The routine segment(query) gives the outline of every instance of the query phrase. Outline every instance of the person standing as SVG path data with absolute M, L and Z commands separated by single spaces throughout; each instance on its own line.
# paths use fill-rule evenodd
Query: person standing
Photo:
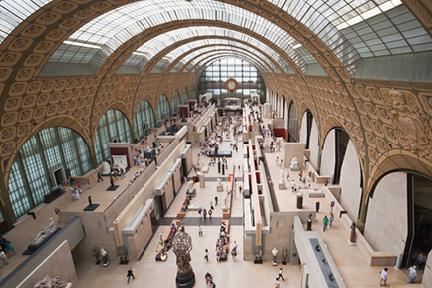
M 320 207 L 320 203 L 318 200 L 315 204 L 316 212 L 317 214 L 319 211 Z
M 207 210 L 205 209 L 203 209 L 203 213 L 202 211 L 204 219 L 206 219 L 207 215 Z
M 388 268 L 386 267 L 381 271 L 380 272 L 380 286 L 386 286 L 386 284 L 388 277 Z
M 408 283 L 414 283 L 417 275 L 416 268 L 415 264 L 414 266 L 413 264 L 408 270 Z
M 323 232 L 325 232 L 327 228 L 329 220 L 326 214 L 323 219 Z
M 283 276 L 283 271 L 282 266 L 279 270 L 278 279 L 277 277 L 278 280 L 282 278 L 283 281 L 285 281 L 284 277 Z
M 205 249 L 205 253 L 204 258 L 207 263 L 209 259 L 208 254 L 208 249 Z
M 334 217 L 333 213 L 331 212 L 330 211 L 329 224 L 329 228 L 331 228 L 333 223 Z
M 129 284 L 131 276 L 133 279 L 134 280 L 135 280 L 135 276 L 134 276 L 132 268 L 130 267 L 127 272 L 127 276 L 128 280 L 127 279 L 127 284 Z
M 212 214 L 212 209 L 209 209 L 208 212 L 209 217 L 211 220 Z
M 198 230 L 199 236 L 203 236 L 202 228 L 200 224 L 198 227 Z
M 215 201 L 215 206 L 217 206 L 218 202 L 218 198 L 216 195 L 214 199 Z

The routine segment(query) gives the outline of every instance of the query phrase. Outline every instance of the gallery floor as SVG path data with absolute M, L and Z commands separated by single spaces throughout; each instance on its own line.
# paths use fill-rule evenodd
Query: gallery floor
M 212 274 L 217 287 L 272 287 L 280 267 L 282 267 L 286 281 L 281 281 L 281 287 L 300 287 L 301 266 L 281 265 L 274 267 L 270 261 L 260 265 L 243 260 L 243 230 L 242 219 L 243 213 L 242 196 L 236 189 L 236 194 L 233 200 L 231 219 L 232 223 L 230 230 L 231 241 L 237 241 L 239 248 L 239 255 L 234 260 L 230 255 L 227 262 L 217 262 L 215 258 L 215 245 L 219 230 L 222 202 L 220 193 L 216 192 L 217 178 L 222 175 L 217 172 L 217 166 L 212 166 L 205 177 L 209 177 L 204 188 L 197 188 L 197 196 L 192 200 L 192 204 L 201 205 L 208 210 L 211 200 L 214 204 L 214 197 L 218 194 L 219 202 L 215 209 L 211 219 L 203 220 L 197 211 L 189 211 L 185 219 L 186 226 L 185 231 L 191 235 L 193 248 L 191 254 L 191 264 L 196 277 L 196 287 L 205 287 L 204 275 L 208 272 Z M 77 263 L 78 287 L 125 287 L 127 283 L 127 271 L 131 266 L 137 278 L 129 283 L 127 287 L 175 287 L 176 266 L 174 253 L 170 249 L 167 262 L 155 262 L 155 255 L 159 233 L 164 233 L 169 226 L 160 226 L 149 244 L 145 250 L 141 260 L 124 265 L 113 263 L 108 267 L 96 266 L 91 262 Z M 348 287 L 377 287 L 379 283 L 379 272 L 382 267 L 372 267 L 368 265 L 356 247 L 349 245 L 347 241 L 347 231 L 335 220 L 334 226 L 328 231 L 324 233 L 324 238 L 345 280 Z M 165 223 L 169 223 L 175 216 L 180 207 L 186 191 L 186 185 L 183 185 L 180 191 L 171 205 L 166 215 Z M 390 267 L 389 280 L 390 287 L 407 287 L 405 272 Z M 277 153 L 267 153 L 266 155 L 273 182 L 277 182 L 280 174 L 276 161 Z M 284 205 L 295 205 L 287 191 L 281 191 L 275 186 L 278 201 L 283 209 Z M 317 222 L 313 224 L 313 230 L 322 231 L 322 218 L 328 210 L 326 199 L 322 199 L 321 210 L 317 217 Z M 243 158 L 243 149 L 239 141 L 239 152 L 233 152 L 233 158 L 228 158 L 228 166 L 236 165 L 237 169 Z M 194 163 L 197 163 L 199 148 L 193 147 Z M 209 249 L 209 262 L 204 261 L 204 249 Z M 201 156 L 201 165 L 206 166 L 209 159 L 205 156 Z M 202 224 L 203 236 L 199 237 L 197 222 Z M 423 287 L 420 283 L 408 287 Z M 313 205 L 307 201 L 304 205 Z M 222 144 L 229 146 L 229 141 Z M 189 176 L 195 175 L 193 170 Z

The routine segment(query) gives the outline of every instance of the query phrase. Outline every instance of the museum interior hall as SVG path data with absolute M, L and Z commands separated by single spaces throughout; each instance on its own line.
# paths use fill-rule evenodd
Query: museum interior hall
M 307 288 L 432 287 L 432 0 L 0 0 L 0 288 L 105 288 L 132 287 L 182 288 L 295 287 Z

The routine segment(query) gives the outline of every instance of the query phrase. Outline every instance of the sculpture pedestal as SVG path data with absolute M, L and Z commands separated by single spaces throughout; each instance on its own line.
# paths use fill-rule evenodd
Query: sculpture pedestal
M 177 274 L 176 279 L 176 287 L 179 288 L 190 288 L 194 287 L 195 283 L 195 275 L 193 271 L 191 270 L 190 272 L 181 275 Z
M 216 189 L 218 193 L 219 192 L 223 192 L 224 190 L 223 185 L 217 185 Z
M 202 174 L 201 176 L 200 174 L 199 179 L 200 188 L 205 188 L 205 178 Z
M 280 190 L 285 190 L 286 188 L 285 182 L 283 181 L 279 181 L 279 187 L 278 185 L 279 189 Z

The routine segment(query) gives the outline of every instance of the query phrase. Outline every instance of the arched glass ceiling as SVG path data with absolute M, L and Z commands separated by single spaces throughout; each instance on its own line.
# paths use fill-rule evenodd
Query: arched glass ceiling
M 358 58 L 357 53 L 362 57 L 366 57 L 418 52 L 419 51 L 432 50 L 432 38 L 406 6 L 403 5 L 401 0 L 283 0 L 268 0 L 278 6 L 304 24 L 328 46 L 347 67 Z
M 352 68 L 352 63 L 360 57 L 367 57 L 398 54 L 432 50 L 432 37 L 400 0 L 268 0 L 282 9 L 303 23 L 334 51 L 348 69 Z M 280 41 L 287 41 L 294 48 L 295 52 L 290 49 L 288 54 L 298 56 L 303 61 L 307 61 L 299 48 L 302 46 L 289 37 L 279 37 L 283 34 L 256 15 L 252 17 L 242 9 L 214 1 L 206 0 L 188 2 L 183 0 L 169 1 L 152 0 L 135 2 L 105 14 L 92 21 L 73 34 L 69 40 L 75 45 L 63 45 L 57 52 L 51 61 L 58 62 L 88 63 L 92 58 L 94 62 L 101 62 L 115 49 L 126 40 L 149 27 L 175 19 L 212 19 L 225 20 L 229 17 L 231 22 L 246 27 L 257 26 L 261 33 L 271 34 Z M 51 1 L 47 0 L 2 0 L 0 4 L 0 43 L 22 22 L 38 9 Z
M 214 58 L 239 58 L 244 60 L 254 65 L 261 73 L 269 71 L 269 68 L 265 66 L 262 62 L 259 62 L 254 58 L 246 54 L 240 54 L 236 52 L 230 51 L 232 52 L 216 51 L 212 51 L 203 54 L 197 57 L 196 64 L 192 65 L 190 63 L 187 67 L 181 66 L 182 69 L 184 69 L 184 72 L 195 72 L 200 71 L 203 65 L 209 61 Z
M 34 0 L 30 1 L 18 0 L 4 0 L 0 2 L 0 43 L 22 22 L 28 17 L 35 12 L 40 8 L 52 0 Z
M 167 47 L 179 41 L 199 36 L 213 36 L 234 38 L 250 44 L 262 50 L 268 54 L 284 68 L 288 66 L 288 63 L 276 52 L 271 48 L 262 42 L 243 33 L 232 30 L 217 27 L 201 26 L 177 29 L 160 35 L 150 40 L 145 43 L 125 61 L 125 65 L 143 65 L 140 61 L 146 62 L 162 50 Z M 313 57 L 306 51 L 309 57 L 308 60 L 313 59 Z M 178 55 L 172 55 L 172 60 L 182 53 L 178 53 Z M 287 68 L 290 72 L 293 69 Z M 188 49 L 187 44 L 184 49 Z M 135 57 L 140 56 L 142 57 Z
M 215 49 L 220 48 L 221 45 L 227 46 L 231 46 L 240 47 L 255 54 L 259 56 L 263 59 L 268 63 L 272 63 L 274 67 L 272 60 L 274 58 L 274 54 L 271 53 L 271 51 L 265 51 L 269 54 L 265 55 L 260 51 L 254 48 L 244 44 L 232 40 L 226 39 L 206 39 L 190 42 L 180 46 L 164 56 L 161 60 L 167 63 L 171 63 L 181 55 L 198 47 L 211 45 L 214 46 L 216 45 Z M 140 62 L 138 58 L 129 59 L 125 61 L 125 65 L 133 65 L 142 66 L 146 58 L 143 56 Z M 285 67 L 289 65 L 285 61 Z M 266 55 L 270 55 L 271 59 Z M 132 55 L 137 56 L 137 53 Z M 150 58 L 154 56 L 155 55 L 151 55 Z
M 190 64 L 195 65 L 198 61 L 194 58 L 200 55 L 200 54 L 212 52 L 221 53 L 217 51 L 223 49 L 224 49 L 224 52 L 228 52 L 232 51 L 241 54 L 247 55 L 251 58 L 256 60 L 255 61 L 261 64 L 262 66 L 267 67 L 267 70 L 274 71 L 280 71 L 274 64 L 269 61 L 267 62 L 264 60 L 267 58 L 263 58 L 262 54 L 259 54 L 251 52 L 246 51 L 239 48 L 231 47 L 232 46 L 228 46 L 224 47 L 212 47 L 204 48 L 194 51 L 190 53 L 185 57 L 184 56 L 183 60 L 184 65 L 193 59 L 193 60 Z
M 260 74 L 265 71 L 260 65 L 253 60 L 249 58 L 242 55 L 230 54 L 225 54 L 221 53 L 223 54 L 217 54 L 211 55 L 202 59 L 197 67 L 193 66 L 195 68 L 194 71 L 202 73 L 206 68 L 210 66 L 215 62 L 222 59 L 238 59 L 243 60 L 248 63 L 255 68 L 258 72 Z M 188 70 L 191 71 L 193 70 Z
M 100 66 L 106 58 L 116 49 L 132 37 L 151 27 L 171 21 L 197 19 L 216 20 L 246 28 L 265 37 L 286 51 L 289 56 L 301 67 L 303 63 L 302 57 L 294 51 L 293 46 L 297 44 L 296 40 L 285 31 L 264 18 L 239 7 L 211 0 L 194 0 L 190 2 L 183 0 L 148 0 L 146 1 L 138 1 L 113 10 L 100 16 L 83 26 L 66 40 L 64 45 L 60 46 L 50 59 L 51 62 L 81 63 L 90 63 L 96 66 Z
M 234 46 L 243 48 L 259 56 L 269 64 L 271 64 L 276 70 L 280 70 L 280 68 L 275 66 L 273 61 L 274 55 L 268 53 L 264 54 L 260 51 L 243 44 L 239 43 L 235 41 L 222 39 L 209 39 L 207 40 L 197 41 L 190 43 L 194 45 L 184 45 L 167 54 L 164 58 L 168 59 L 172 62 L 179 57 L 192 49 L 202 46 L 212 45 L 216 48 L 213 49 L 218 49 L 222 45 Z M 285 72 L 292 71 L 286 62 L 284 66 L 280 66 Z M 185 59 L 187 55 L 180 60 L 186 64 Z M 195 51 L 200 51 L 199 49 Z M 271 57 L 269 60 L 269 56 Z M 195 63 L 194 61 L 191 63 Z

